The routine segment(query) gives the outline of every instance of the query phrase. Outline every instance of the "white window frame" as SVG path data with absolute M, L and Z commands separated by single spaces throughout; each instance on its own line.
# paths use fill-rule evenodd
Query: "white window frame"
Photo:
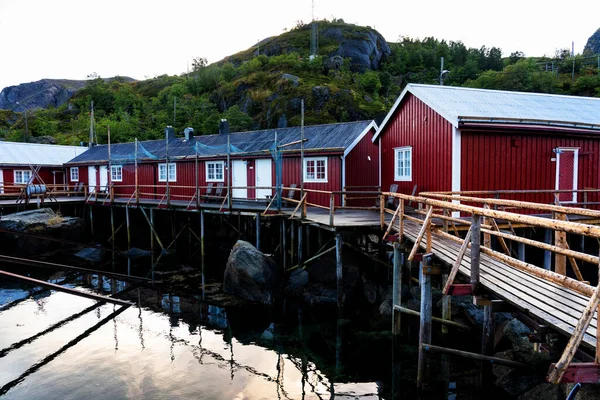
M 161 182 L 166 182 L 167 180 L 167 170 L 166 163 L 161 163 L 157 165 L 159 166 L 158 170 L 158 181 Z M 168 170 L 168 175 L 169 173 L 168 180 L 170 182 L 176 182 L 177 178 L 176 165 L 176 163 L 169 163 Z
M 70 167 L 70 180 L 74 182 L 78 182 L 79 180 L 79 167 Z
M 303 173 L 304 182 L 323 183 L 328 183 L 328 157 L 312 157 L 310 158 L 304 158 Z M 316 169 L 319 161 L 324 161 L 324 178 L 318 178 Z M 312 179 L 308 177 L 308 169 L 309 163 L 314 163 L 315 175 Z
M 205 161 L 206 177 L 206 182 L 224 182 L 225 180 L 225 162 L 223 161 L 207 161 L 206 163 Z M 214 170 L 214 175 L 215 176 L 211 177 L 209 172 L 210 168 L 210 165 L 217 166 L 215 165 L 220 165 L 221 171 L 221 177 L 219 178 L 217 177 L 216 168 Z
M 14 173 L 14 184 L 26 184 L 31 180 L 32 174 L 31 170 L 14 170 L 13 175 Z M 20 172 L 21 178 L 22 179 L 17 179 L 17 174 L 18 176 Z M 26 174 L 27 174 L 27 179 L 24 179 Z
M 407 146 L 394 149 L 394 181 L 412 181 L 413 160 L 412 159 L 412 146 Z M 399 157 L 400 153 L 404 155 L 404 160 L 408 159 L 409 163 L 408 169 L 408 174 L 406 174 L 404 170 L 399 175 Z
M 111 182 L 122 182 L 123 178 L 123 166 L 121 165 L 111 165 L 110 172 Z M 117 178 L 114 176 L 117 176 L 120 175 L 120 176 L 121 177 Z M 114 175 L 113 171 L 115 171 Z

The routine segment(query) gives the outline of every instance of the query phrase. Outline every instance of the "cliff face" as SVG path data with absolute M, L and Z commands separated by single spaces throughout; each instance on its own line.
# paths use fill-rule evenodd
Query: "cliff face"
M 599 54 L 600 52 L 600 29 L 598 29 L 588 40 L 584 49 L 584 54 L 594 55 L 595 54 Z
M 36 82 L 25 83 L 15 86 L 6 87 L 0 93 L 0 109 L 5 109 L 18 112 L 22 112 L 27 109 L 57 107 L 63 104 L 78 90 L 84 87 L 87 81 L 65 80 L 44 79 Z

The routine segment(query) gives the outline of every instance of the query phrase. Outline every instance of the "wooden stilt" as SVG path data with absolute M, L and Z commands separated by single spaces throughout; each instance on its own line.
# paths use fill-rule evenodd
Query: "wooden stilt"
M 127 207 L 125 207 L 126 218 L 127 236 L 128 249 L 131 249 L 131 236 L 130 225 L 129 208 Z
M 310 225 L 306 225 L 306 229 L 305 227 L 306 233 L 306 254 L 309 258 L 310 257 L 312 253 L 311 252 L 311 229 Z
M 395 306 L 401 306 L 402 283 L 402 275 L 401 270 L 403 262 L 403 255 L 401 251 L 399 242 L 394 242 L 393 247 L 394 251 L 393 256 L 393 296 L 392 319 L 392 332 L 394 336 L 400 334 L 401 328 L 401 312 L 395 308 Z
M 151 253 L 154 254 L 154 231 L 153 233 L 154 227 L 154 213 L 152 208 L 150 208 L 150 221 L 149 219 L 150 225 L 150 231 L 151 249 Z
M 343 272 L 342 253 L 343 239 L 341 234 L 336 233 L 336 267 L 337 289 L 337 301 L 338 307 L 342 307 L 344 302 L 343 289 Z
M 445 320 L 451 320 L 451 296 L 447 294 L 443 294 L 442 297 L 442 319 Z M 448 279 L 448 274 L 443 274 L 442 277 L 442 282 L 444 286 Z M 442 333 L 447 334 L 448 332 L 447 326 L 443 325 L 441 331 L 442 329 Z
M 562 275 L 566 275 L 566 256 L 556 253 L 555 254 L 555 272 Z M 567 248 L 567 236 L 566 232 L 555 230 L 555 245 L 562 248 Z M 566 215 L 562 213 L 554 212 L 554 219 L 561 221 L 566 221 Z
M 92 205 L 89 205 L 89 209 L 90 227 L 90 231 L 92 236 L 94 236 L 94 231 L 93 214 L 93 209 Z
M 256 225 L 256 249 L 260 251 L 261 244 L 260 240 L 261 232 L 261 222 L 260 213 L 256 213 L 255 219 Z
M 421 290 L 420 325 L 419 340 L 418 367 L 417 374 L 417 387 L 423 388 L 427 373 L 426 356 L 423 346 L 431 343 L 432 302 L 431 277 L 427 269 L 432 267 L 432 261 L 433 255 L 429 253 L 423 256 L 423 260 L 421 264 L 422 275 Z
M 480 277 L 480 216 L 474 213 L 472 217 L 471 232 L 471 258 L 470 281 L 472 289 L 472 294 L 478 294 Z
M 297 251 L 298 257 L 298 265 L 301 269 L 303 266 L 303 260 L 304 256 L 303 245 L 304 247 L 303 228 L 302 224 L 299 220 L 298 225 L 298 253 Z
M 295 230 L 294 221 L 290 219 L 290 264 L 294 265 L 295 255 Z
M 286 271 L 287 269 L 287 243 L 286 236 L 287 238 L 286 225 L 286 221 L 283 217 L 281 221 L 282 225 L 282 242 L 283 270 Z
M 522 261 L 525 261 L 525 244 L 523 243 L 518 243 L 518 259 Z
M 115 245 L 115 240 L 116 242 L 115 234 L 114 215 L 114 208 L 111 204 L 110 209 L 110 215 L 112 238 L 112 247 L 114 251 Z

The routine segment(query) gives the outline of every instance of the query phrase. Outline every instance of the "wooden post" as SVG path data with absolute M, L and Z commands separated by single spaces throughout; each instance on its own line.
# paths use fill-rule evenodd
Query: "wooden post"
M 110 220 L 111 224 L 112 240 L 112 247 L 114 250 L 115 246 L 115 236 L 116 234 L 114 222 L 114 208 L 111 204 L 110 209 Z
M 451 296 L 446 294 L 442 294 L 442 319 L 445 320 L 451 320 Z M 442 283 L 444 283 L 444 287 L 448 279 L 449 274 L 443 274 L 442 277 Z M 442 325 L 442 333 L 447 334 L 448 330 L 446 325 Z
M 330 208 L 329 225 L 332 226 L 334 225 L 334 218 L 335 202 L 335 198 L 333 192 L 330 196 Z
M 555 254 L 555 272 L 562 275 L 566 275 L 566 256 L 556 253 Z M 567 248 L 567 236 L 566 232 L 555 230 L 555 245 L 562 248 Z M 566 215 L 563 213 L 554 212 L 553 214 L 554 219 L 562 221 L 566 221 Z
M 311 229 L 310 225 L 307 225 L 305 229 L 306 229 L 306 254 L 309 258 L 310 257 L 312 253 L 311 252 Z
M 283 270 L 286 271 L 287 269 L 287 243 L 286 236 L 287 238 L 286 226 L 286 222 L 285 218 L 282 218 L 282 247 L 283 263 L 282 261 L 283 266 Z
M 382 193 L 382 195 L 380 195 L 380 226 L 381 230 L 384 230 L 385 228 L 385 197 Z
M 129 207 L 125 207 L 126 217 L 127 236 L 128 249 L 131 249 L 131 237 L 130 224 L 129 211 Z
M 404 199 L 400 199 L 400 205 L 399 203 L 400 208 L 399 221 L 399 240 L 401 243 L 404 242 L 404 214 L 405 210 Z
M 521 242 L 519 242 L 517 246 L 518 254 L 518 259 L 522 261 L 526 261 L 525 258 L 525 244 Z
M 260 251 L 260 246 L 261 224 L 260 213 L 256 213 L 256 249 Z
M 544 251 L 544 260 L 543 265 L 544 269 L 549 270 L 551 270 L 551 264 L 552 252 L 548 250 Z M 552 230 L 548 229 L 544 229 L 544 242 L 547 244 L 551 245 L 552 243 Z
M 91 204 L 89 205 L 89 209 L 90 225 L 91 235 L 94 236 L 94 231 L 93 214 L 93 208 Z
M 393 247 L 393 293 L 392 316 L 392 332 L 394 336 L 400 334 L 401 328 L 401 311 L 396 310 L 395 306 L 401 306 L 402 277 L 402 273 L 403 255 L 400 248 L 400 244 L 398 242 L 394 242 Z
M 471 235 L 471 258 L 470 281 L 472 289 L 472 294 L 477 294 L 479 289 L 480 273 L 480 216 L 476 214 L 472 214 Z
M 205 260 L 205 211 L 201 209 L 200 212 L 200 236 L 201 256 L 201 260 L 202 268 L 204 268 Z
M 423 256 L 423 261 L 421 262 L 422 278 L 421 291 L 420 324 L 418 358 L 417 383 L 417 387 L 422 388 L 425 380 L 427 371 L 426 360 L 426 355 L 423 346 L 431 343 L 432 300 L 431 281 L 431 276 L 428 270 L 432 268 L 432 262 L 433 254 L 429 253 Z
M 294 221 L 290 219 L 290 264 L 294 266 L 295 256 L 296 256 L 295 251 L 295 242 L 296 244 L 295 232 Z
M 344 298 L 343 291 L 343 271 L 342 254 L 342 250 L 343 242 L 342 235 L 336 232 L 336 267 L 337 289 L 337 301 L 338 307 L 342 307 Z
M 154 225 L 154 215 L 153 208 L 150 208 L 150 223 L 151 227 L 150 231 L 151 247 L 151 253 L 154 254 L 154 231 L 153 233 Z
M 303 239 L 303 228 L 302 223 L 300 220 L 298 223 L 298 235 L 297 233 L 298 241 L 298 249 L 297 253 L 298 259 L 298 263 L 299 268 L 303 268 L 303 254 L 304 256 L 303 247 L 304 246 Z

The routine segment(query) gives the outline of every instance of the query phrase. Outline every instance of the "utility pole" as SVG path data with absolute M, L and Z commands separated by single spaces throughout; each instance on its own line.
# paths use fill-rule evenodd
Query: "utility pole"
M 175 128 L 176 124 L 176 97 L 174 97 L 174 115 L 173 128 Z
M 91 110 L 90 115 L 90 128 L 89 139 L 88 148 L 90 148 L 93 146 L 94 136 L 94 105 L 93 100 L 91 101 L 90 110 Z
M 29 109 L 25 108 L 25 141 L 28 142 L 29 142 L 28 122 L 28 110 Z

